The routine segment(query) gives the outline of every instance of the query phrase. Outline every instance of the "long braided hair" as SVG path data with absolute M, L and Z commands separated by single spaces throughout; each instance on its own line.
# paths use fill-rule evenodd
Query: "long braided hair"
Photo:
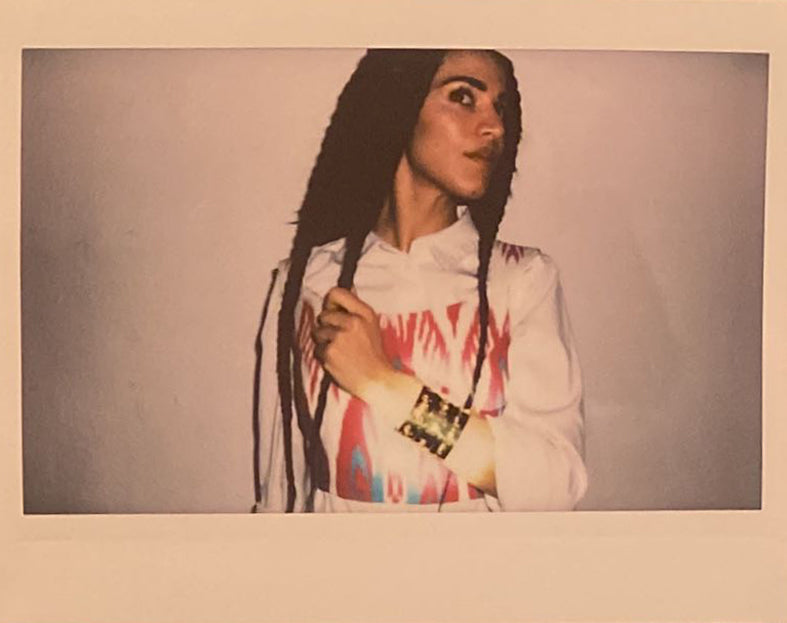
M 312 482 L 305 506 L 310 511 L 316 487 L 327 490 L 329 475 L 328 460 L 320 438 L 320 429 L 331 379 L 327 373 L 323 376 L 314 416 L 310 414 L 304 390 L 298 341 L 295 337 L 295 312 L 307 263 L 313 248 L 344 237 L 345 247 L 338 285 L 349 289 L 352 285 L 364 241 L 376 223 L 385 200 L 391 195 L 395 171 L 407 147 L 432 80 L 448 50 L 374 49 L 367 51 L 342 91 L 322 142 L 298 216 L 278 320 L 277 351 L 277 376 L 282 416 L 287 486 L 287 513 L 294 509 L 296 492 L 293 464 L 292 424 L 293 414 L 303 438 L 304 458 Z M 479 236 L 478 256 L 479 346 L 473 375 L 472 390 L 465 403 L 466 408 L 471 407 L 485 357 L 489 309 L 486 284 L 492 248 L 510 191 L 521 127 L 520 95 L 510 59 L 497 52 L 488 52 L 506 75 L 506 102 L 503 109 L 504 141 L 502 153 L 483 198 L 467 204 Z

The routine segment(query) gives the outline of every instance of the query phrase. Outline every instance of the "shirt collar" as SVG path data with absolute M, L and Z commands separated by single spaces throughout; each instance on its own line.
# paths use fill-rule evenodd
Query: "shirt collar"
M 362 256 L 373 255 L 379 252 L 404 256 L 409 256 L 415 259 L 433 260 L 446 267 L 468 256 L 474 257 L 477 248 L 478 238 L 478 233 L 472 220 L 470 212 L 464 205 L 458 208 L 458 219 L 449 226 L 435 232 L 417 237 L 411 244 L 409 252 L 405 252 L 386 242 L 372 231 L 367 236 L 363 244 Z

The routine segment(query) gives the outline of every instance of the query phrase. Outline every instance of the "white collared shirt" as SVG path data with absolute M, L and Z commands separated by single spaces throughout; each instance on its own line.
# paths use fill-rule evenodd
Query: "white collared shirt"
M 587 480 L 583 457 L 583 424 L 581 375 L 556 267 L 550 258 L 536 249 L 496 241 L 492 252 L 487 287 L 490 310 L 487 353 L 472 407 L 488 420 L 493 434 L 497 498 L 485 494 L 446 468 L 442 461 L 393 430 L 363 402 L 333 385 L 328 394 L 320 435 L 329 461 L 329 490 L 316 490 L 314 511 L 382 511 L 565 510 L 573 508 L 586 490 Z M 354 280 L 357 295 L 378 312 L 385 351 L 396 368 L 415 374 L 420 381 L 461 407 L 470 391 L 478 346 L 477 233 L 467 210 L 455 223 L 440 231 L 415 239 L 406 253 L 370 233 L 365 240 Z M 262 338 L 263 348 L 260 385 L 260 469 L 263 497 L 256 510 L 267 512 L 283 511 L 287 502 L 282 427 L 276 375 L 276 326 L 287 267 L 285 260 L 279 264 Z M 313 249 L 307 266 L 296 311 L 296 334 L 300 347 L 304 385 L 310 412 L 314 413 L 323 370 L 313 355 L 310 328 L 328 290 L 337 284 L 344 248 L 344 238 Z M 295 511 L 303 510 L 309 484 L 300 432 L 293 416 L 293 456 L 296 490 Z

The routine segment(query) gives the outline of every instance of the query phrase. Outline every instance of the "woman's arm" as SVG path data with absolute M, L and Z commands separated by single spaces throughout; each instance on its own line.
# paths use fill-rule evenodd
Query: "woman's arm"
M 377 315 L 371 307 L 347 290 L 336 287 L 327 294 L 313 334 L 316 345 L 315 353 L 325 369 L 342 388 L 369 404 L 374 412 L 388 421 L 392 429 L 398 428 L 414 407 L 424 385 L 417 377 L 396 370 L 384 354 Z M 471 411 L 460 437 L 445 459 L 446 466 L 489 495 L 496 495 L 494 452 L 494 442 L 490 426 L 486 420 Z
M 487 418 L 495 441 L 495 470 L 499 504 L 505 510 L 571 510 L 583 496 L 587 487 L 587 477 L 584 462 L 584 425 L 581 372 L 557 268 L 548 256 L 537 252 L 525 263 L 512 291 L 512 323 L 508 362 L 509 382 L 506 389 L 506 405 L 499 417 Z

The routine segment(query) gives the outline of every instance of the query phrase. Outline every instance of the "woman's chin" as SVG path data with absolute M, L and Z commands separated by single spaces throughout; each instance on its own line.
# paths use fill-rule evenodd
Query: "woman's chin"
M 486 189 L 486 185 L 473 185 L 461 189 L 457 189 L 456 198 L 461 202 L 476 201 L 484 196 Z

